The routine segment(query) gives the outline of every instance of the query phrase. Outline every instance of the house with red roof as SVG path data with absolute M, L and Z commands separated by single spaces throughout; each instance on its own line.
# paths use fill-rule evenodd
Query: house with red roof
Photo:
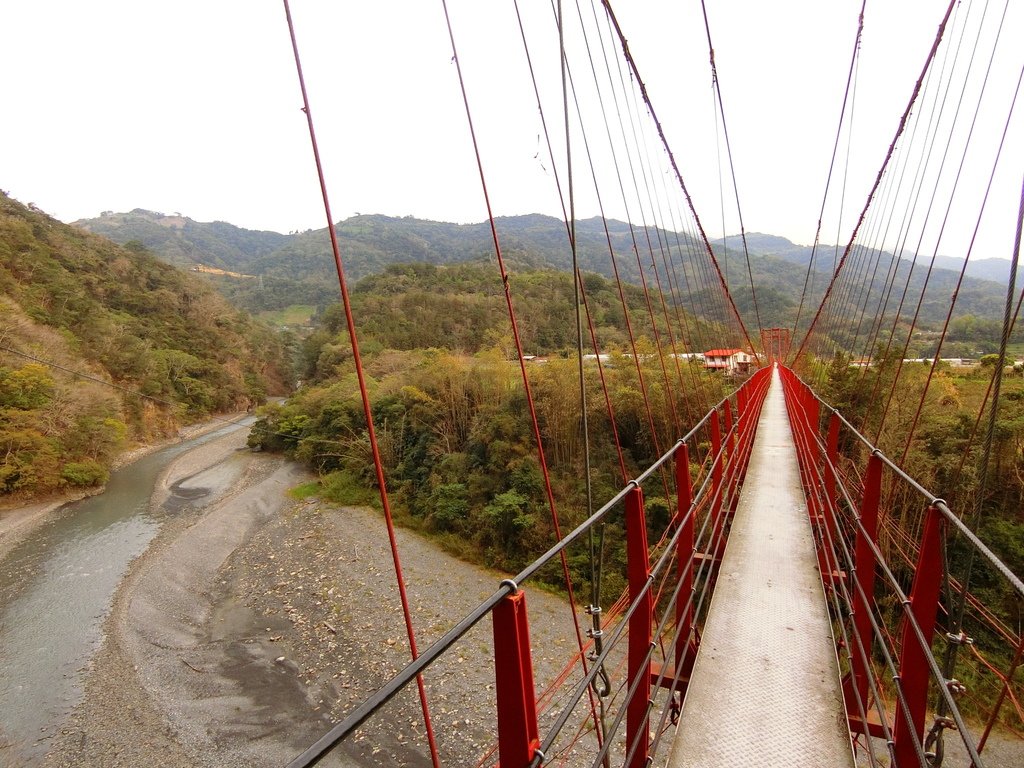
M 739 349 L 713 349 L 704 353 L 705 367 L 710 370 L 720 370 L 729 373 L 747 373 L 753 361 L 753 356 Z

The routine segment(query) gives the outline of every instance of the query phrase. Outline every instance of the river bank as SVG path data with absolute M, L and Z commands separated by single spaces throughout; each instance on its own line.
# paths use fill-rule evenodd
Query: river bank
M 383 520 L 372 510 L 340 507 L 314 499 L 292 501 L 285 491 L 309 478 L 304 470 L 280 457 L 243 451 L 245 433 L 238 431 L 181 454 L 161 473 L 153 489 L 152 503 L 171 510 L 156 537 L 123 577 L 103 626 L 104 642 L 89 664 L 82 701 L 57 732 L 39 734 L 46 753 L 38 762 L 18 762 L 0 744 L 0 765 L 97 768 L 283 765 L 325 732 L 333 721 L 386 681 L 409 660 Z M 486 618 L 424 675 L 443 764 L 473 764 L 490 749 L 495 733 L 491 626 Z M 493 591 L 505 575 L 456 561 L 410 531 L 397 531 L 420 649 L 424 648 Z M 337 766 L 420 765 L 428 763 L 421 713 L 412 685 L 321 764 Z M 557 676 L 575 649 L 571 616 L 562 598 L 529 590 L 528 598 L 538 695 L 552 685 L 556 702 L 563 687 Z M 991 766 L 1017 765 L 1018 751 L 1005 762 L 994 744 Z M 201 504 L 182 503 L 197 488 L 206 491 Z M 542 730 L 558 706 L 542 712 Z M 587 735 L 578 754 L 592 753 Z
M 29 536 L 63 507 L 76 501 L 103 493 L 105 485 L 66 493 L 29 504 L 0 504 L 0 561 L 18 544 Z M 134 447 L 123 452 L 113 461 L 110 468 L 112 472 L 127 466 L 161 449 L 199 437 L 245 417 L 246 413 L 240 412 L 205 422 L 184 427 L 172 438 Z
M 301 468 L 276 456 L 239 451 L 245 436 L 236 432 L 181 455 L 159 478 L 152 502 L 166 506 L 190 488 L 219 486 L 200 508 L 181 507 L 124 576 L 104 625 L 104 644 L 91 661 L 81 704 L 47 744 L 44 766 L 243 766 L 284 764 L 326 731 L 332 721 L 394 674 L 409 658 L 383 520 L 374 511 L 290 500 L 285 490 L 309 478 Z M 448 764 L 465 764 L 484 752 L 494 737 L 491 627 L 486 620 L 426 676 L 439 746 Z M 421 649 L 494 590 L 504 575 L 451 560 L 436 547 L 407 531 L 397 532 Z M 426 760 L 421 713 L 413 686 L 323 764 L 332 765 L 420 765 Z M 569 609 L 560 597 L 531 593 L 530 616 L 535 622 L 538 688 L 555 678 L 575 646 Z

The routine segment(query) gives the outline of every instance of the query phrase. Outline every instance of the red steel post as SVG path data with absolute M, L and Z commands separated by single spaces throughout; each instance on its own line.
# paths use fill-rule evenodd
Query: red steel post
M 825 553 L 830 572 L 834 570 L 837 579 L 841 570 L 838 553 L 835 549 L 837 530 L 837 515 L 836 498 L 837 476 L 835 472 L 838 459 L 838 444 L 840 421 L 837 413 L 833 411 L 830 416 L 821 471 L 823 484 L 820 514 L 822 518 L 822 551 Z M 828 548 L 828 542 L 832 542 L 832 549 Z
M 749 391 L 757 379 L 756 375 L 741 386 L 737 391 L 737 420 L 740 425 L 743 423 L 749 403 Z
M 941 538 L 943 523 L 943 516 L 936 507 L 930 506 L 927 510 L 915 574 L 910 599 L 910 611 L 922 632 L 926 648 L 922 647 L 906 615 L 903 620 L 899 673 L 910 716 L 901 706 L 896 706 L 896 720 L 893 734 L 895 763 L 900 768 L 918 764 L 915 743 L 923 743 L 930 677 L 927 659 L 933 637 L 938 609 L 943 567 Z
M 694 607 L 692 602 L 695 561 L 695 526 L 694 515 L 689 513 L 692 502 L 692 481 L 690 473 L 688 446 L 682 442 L 675 451 L 675 469 L 677 493 L 677 514 L 681 522 L 681 530 L 677 542 L 677 571 L 680 587 L 676 604 L 676 626 L 678 639 L 675 651 L 677 673 L 683 678 L 688 678 L 693 662 L 693 655 L 690 651 L 691 647 L 690 636 L 693 627 Z
M 639 679 L 639 684 L 627 704 L 627 751 L 633 743 L 638 743 L 628 768 L 644 768 L 647 762 L 649 747 L 648 706 L 651 695 L 651 686 L 648 655 L 651 641 L 653 604 L 649 585 L 649 553 L 642 491 L 635 487 L 625 498 L 628 585 L 631 604 L 642 595 L 636 610 L 629 619 L 628 656 L 628 680 L 630 685 Z
M 723 473 L 724 455 L 720 455 L 722 447 L 722 439 L 719 413 L 717 408 L 712 411 L 710 421 L 713 464 L 712 469 L 712 484 L 711 488 L 712 496 L 711 515 L 713 535 L 712 548 L 716 562 L 720 559 L 725 544 L 722 540 L 724 525 L 722 510 L 724 490 L 723 485 Z
M 826 459 L 823 473 L 824 481 L 824 496 L 829 509 L 836 510 L 836 491 L 837 477 L 834 471 L 838 461 L 838 443 L 840 427 L 840 419 L 838 413 L 833 411 L 830 418 L 826 444 Z
M 492 620 L 494 640 L 498 738 L 500 764 L 506 768 L 519 768 L 529 765 L 540 743 L 536 712 L 535 691 L 530 645 L 525 593 L 518 591 L 499 602 L 492 611 Z
M 731 403 L 729 399 L 724 400 L 724 431 L 726 438 L 726 456 L 731 458 L 734 446 L 734 436 L 732 433 L 733 420 Z
M 800 477 L 801 485 L 804 490 L 807 503 L 807 513 L 813 524 L 816 512 L 813 493 L 811 491 L 809 463 L 806 447 L 806 440 L 808 431 L 807 408 L 807 391 L 801 382 L 795 382 L 786 401 L 787 411 L 798 460 L 798 469 Z
M 882 462 L 877 454 L 871 454 L 865 472 L 860 518 L 861 525 L 857 530 L 854 562 L 855 570 L 852 596 L 853 630 L 856 638 L 850 648 L 853 686 L 867 712 L 870 664 L 872 654 L 873 638 L 870 616 L 874 608 L 874 592 L 876 565 L 871 544 L 877 542 L 878 513 L 881 494 Z M 846 708 L 851 718 L 859 718 L 859 709 L 852 691 L 844 689 L 846 693 Z M 869 663 L 866 667 L 858 648 L 862 648 Z M 861 732 L 866 732 L 867 724 L 861 722 Z M 864 600 L 859 596 L 862 589 L 864 594 Z
M 815 395 L 809 386 L 804 385 L 805 398 L 804 409 L 806 418 L 804 439 L 806 463 L 806 475 L 809 505 L 814 519 L 820 523 L 823 516 L 822 501 L 817 488 L 818 476 L 815 470 L 821 464 L 817 439 L 819 434 L 820 404 Z
M 747 437 L 748 426 L 751 420 L 753 408 L 756 402 L 756 394 L 753 390 L 760 378 L 756 372 L 737 392 L 737 429 L 739 444 L 739 482 L 745 478 L 749 453 L 749 447 Z

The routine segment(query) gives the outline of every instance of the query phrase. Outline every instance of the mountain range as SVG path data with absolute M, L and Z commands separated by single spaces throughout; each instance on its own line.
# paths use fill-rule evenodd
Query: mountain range
M 137 242 L 162 259 L 184 267 L 207 266 L 261 278 L 257 281 L 205 274 L 236 304 L 252 311 L 280 310 L 296 304 L 323 306 L 338 300 L 327 228 L 289 234 L 248 230 L 223 222 L 202 223 L 183 216 L 136 209 L 126 213 L 106 213 L 97 218 L 76 221 L 73 225 L 123 244 Z M 373 214 L 355 216 L 337 223 L 336 230 L 348 279 L 354 282 L 400 263 L 452 264 L 493 259 L 493 243 L 489 223 L 458 224 Z M 756 294 L 756 308 L 738 235 L 716 241 L 712 244 L 736 303 L 749 328 L 792 325 L 799 311 L 804 277 L 813 249 L 770 234 L 746 233 Z M 671 281 L 662 253 L 683 254 L 683 274 L 695 274 L 703 246 L 687 234 L 593 218 L 576 222 L 578 257 L 582 269 L 612 278 L 617 270 L 622 280 L 635 284 L 656 279 Z M 564 221 L 535 213 L 495 220 L 505 259 L 515 268 L 571 269 L 571 255 Z M 1001 312 L 1008 262 L 997 258 L 969 262 L 958 302 L 959 313 L 991 318 Z M 939 257 L 922 308 L 922 324 L 942 322 L 963 261 L 952 257 Z M 825 279 L 838 255 L 835 245 L 819 245 L 813 256 L 817 265 L 804 299 L 805 311 L 814 310 L 823 295 Z M 897 262 L 896 281 L 910 280 L 911 296 L 922 287 L 926 261 L 919 260 L 911 275 L 912 258 L 904 257 Z M 878 296 L 884 287 L 885 276 L 880 269 L 873 286 Z M 702 298 L 696 283 L 687 299 L 695 304 Z M 609 243 L 617 256 L 615 266 L 609 256 Z M 883 252 L 882 264 L 891 261 Z

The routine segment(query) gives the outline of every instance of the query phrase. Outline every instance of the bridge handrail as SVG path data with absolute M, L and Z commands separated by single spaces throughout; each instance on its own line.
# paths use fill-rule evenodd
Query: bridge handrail
M 314 743 L 287 764 L 287 768 L 304 768 L 315 764 L 412 682 L 504 600 L 518 591 L 520 586 L 611 514 L 627 497 L 675 457 L 680 446 L 690 443 L 707 424 L 713 415 L 738 396 L 738 389 L 721 399 L 684 435 L 634 479 L 629 480 L 615 495 L 585 520 L 512 578 L 501 581 L 497 590 L 473 609 L 387 682 L 365 699 Z M 693 500 L 687 512 L 679 518 L 680 525 L 651 572 L 645 592 L 632 600 L 602 653 L 595 660 L 587 674 L 575 687 L 565 711 L 548 732 L 548 741 L 552 741 L 569 718 L 573 705 L 597 676 L 605 659 L 625 630 L 627 623 L 651 587 L 655 575 L 669 562 L 673 547 L 682 530 L 682 523 L 690 519 L 708 498 L 707 489 L 712 482 L 712 473 L 709 469 L 693 496 Z M 724 461 L 731 438 L 739 433 L 740 423 L 738 417 L 728 431 L 722 436 L 721 445 L 712 458 L 712 468 Z M 678 584 L 665 616 L 676 603 L 679 590 Z M 701 527 L 700 537 L 703 538 L 710 520 L 708 516 Z M 702 562 L 698 574 L 708 565 Z M 725 492 L 720 487 L 715 497 Z
M 939 510 L 947 521 L 955 527 L 964 537 L 1013 587 L 1020 597 L 1024 597 L 1024 582 L 1005 565 L 950 508 L 945 500 L 930 491 L 908 474 L 892 459 L 853 426 L 840 411 L 826 401 L 795 373 L 790 371 L 794 378 L 802 383 L 819 403 L 830 412 L 835 414 L 840 421 L 844 424 L 852 435 L 862 442 L 869 452 L 876 456 L 898 476 L 919 493 L 932 506 Z M 814 434 L 815 439 L 824 454 L 825 448 L 820 435 Z
M 824 407 L 870 451 L 870 455 L 927 500 L 928 506 L 949 523 L 1001 574 L 1019 595 L 1023 595 L 1021 580 L 954 514 L 945 501 L 926 489 L 867 439 L 835 408 L 829 404 L 791 370 L 786 369 L 784 379 L 789 378 L 786 389 L 800 455 L 800 440 L 814 440 L 813 460 L 804 460 L 805 471 L 813 475 L 812 483 L 818 487 L 825 487 L 825 471 L 829 472 L 850 511 L 849 517 L 858 539 L 858 549 L 862 544 L 869 548 L 872 568 L 879 566 L 889 588 L 897 598 L 905 624 L 919 650 L 919 659 L 927 668 L 930 679 L 936 681 L 939 694 L 954 722 L 973 765 L 983 768 L 979 745 L 985 740 L 976 741 L 968 728 L 931 647 L 932 625 L 925 631 L 912 608 L 912 597 L 908 597 L 873 536 L 865 529 L 862 516 L 820 433 L 820 408 Z M 903 659 L 899 670 L 888 646 L 889 640 L 870 609 L 875 596 L 866 594 L 860 577 L 851 578 L 858 600 L 851 599 L 847 583 L 840 579 L 835 588 L 851 611 L 865 608 L 872 635 L 877 641 L 894 684 L 898 709 L 907 724 L 914 722 L 901 675 Z M 878 694 L 873 673 L 867 676 L 890 753 L 894 748 L 883 701 Z M 843 535 L 834 535 L 842 551 L 842 565 L 852 577 L 865 565 L 856 562 Z M 904 742 L 902 758 L 916 757 L 922 767 L 930 765 L 924 750 L 923 740 L 911 739 L 910 756 Z M 867 669 L 870 652 L 857 631 L 853 631 L 854 649 L 860 656 L 862 669 Z M 852 695 L 865 729 L 867 724 L 863 693 L 853 684 L 848 695 Z M 838 508 L 819 497 L 819 503 L 834 525 L 838 525 Z M 794 390 L 794 382 L 799 384 L 803 395 L 813 397 L 817 406 L 811 410 Z M 831 551 L 836 551 L 833 533 L 826 525 L 823 532 Z M 840 622 L 848 655 L 852 662 L 851 648 L 844 623 Z M 918 721 L 924 717 L 924 701 L 917 696 L 918 701 L 916 709 Z M 998 704 L 991 713 L 988 728 L 994 722 L 998 711 Z M 896 753 L 892 753 L 894 762 L 901 764 Z

